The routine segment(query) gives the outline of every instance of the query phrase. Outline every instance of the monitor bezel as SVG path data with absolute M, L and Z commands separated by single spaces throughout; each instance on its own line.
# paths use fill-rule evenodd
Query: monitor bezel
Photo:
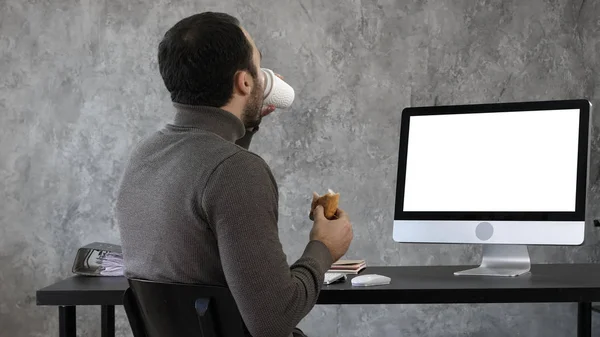
M 590 114 L 591 104 L 589 100 L 581 99 L 579 100 L 567 100 L 479 104 L 444 106 L 409 107 L 402 111 L 401 121 L 395 208 L 394 220 L 423 220 L 460 221 L 584 221 L 587 198 L 587 182 L 588 170 Z M 411 116 L 441 115 L 457 114 L 486 113 L 525 111 L 552 110 L 562 110 L 565 109 L 580 109 L 578 152 L 576 199 L 576 207 L 574 212 L 465 212 L 403 211 L 406 174 L 406 167 L 409 129 Z

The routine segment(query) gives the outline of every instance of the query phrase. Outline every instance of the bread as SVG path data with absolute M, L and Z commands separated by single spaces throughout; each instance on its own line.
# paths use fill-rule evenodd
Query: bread
M 337 213 L 340 194 L 338 193 L 334 193 L 330 188 L 327 193 L 320 197 L 317 193 L 313 193 L 313 198 L 311 206 L 310 217 L 311 220 L 314 220 L 313 213 L 316 207 L 319 205 L 323 206 L 324 210 L 325 217 L 330 220 L 336 219 L 336 213 Z

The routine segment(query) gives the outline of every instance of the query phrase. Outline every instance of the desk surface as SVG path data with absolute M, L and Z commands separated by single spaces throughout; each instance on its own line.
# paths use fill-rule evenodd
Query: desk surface
M 600 264 L 551 264 L 547 265 L 532 265 L 532 273 L 513 278 L 472 276 L 454 276 L 454 271 L 472 268 L 472 266 L 429 266 L 407 267 L 369 267 L 360 274 L 378 274 L 389 276 L 392 280 L 390 285 L 370 287 L 352 287 L 350 280 L 355 275 L 349 275 L 346 282 L 323 286 L 317 304 L 417 304 L 440 303 L 522 303 L 545 302 L 600 302 Z M 74 276 L 37 291 L 37 305 L 121 305 L 123 293 L 128 287 L 127 281 L 122 277 L 88 277 Z

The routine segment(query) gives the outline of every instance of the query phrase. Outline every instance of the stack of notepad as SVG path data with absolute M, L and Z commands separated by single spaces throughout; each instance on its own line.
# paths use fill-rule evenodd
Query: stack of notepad
M 113 244 L 97 242 L 94 242 L 78 249 L 72 269 L 73 273 L 88 276 L 123 276 L 124 272 L 124 264 L 121 246 Z
M 328 272 L 333 273 L 356 274 L 357 274 L 361 271 L 366 268 L 366 260 L 339 260 L 332 265 L 328 271 Z

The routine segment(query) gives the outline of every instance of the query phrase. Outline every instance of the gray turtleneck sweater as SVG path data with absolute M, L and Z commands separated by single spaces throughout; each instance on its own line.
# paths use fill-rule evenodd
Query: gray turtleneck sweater
M 125 261 L 126 277 L 162 281 L 229 286 L 248 330 L 253 337 L 281 337 L 290 335 L 293 329 L 315 305 L 325 273 L 333 262 L 327 246 L 318 241 L 309 241 L 301 258 L 289 267 L 278 236 L 278 191 L 276 182 L 267 164 L 257 155 L 247 151 L 252 135 L 235 115 L 217 108 L 176 105 L 175 121 L 144 140 L 133 149 L 118 192 L 116 211 Z

